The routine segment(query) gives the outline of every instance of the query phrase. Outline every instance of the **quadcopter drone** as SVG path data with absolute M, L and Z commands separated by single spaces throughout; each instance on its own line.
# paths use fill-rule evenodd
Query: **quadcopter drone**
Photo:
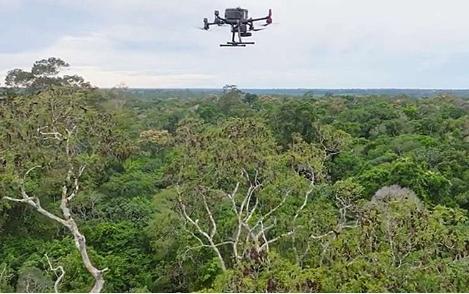
M 223 19 L 220 15 L 218 10 L 215 11 L 215 19 L 211 24 L 206 17 L 204 20 L 204 30 L 209 30 L 210 26 L 215 25 L 220 26 L 227 25 L 231 25 L 232 41 L 225 44 L 220 44 L 221 47 L 245 47 L 248 45 L 255 44 L 255 42 L 243 42 L 242 37 L 251 37 L 253 31 L 259 31 L 264 29 L 262 28 L 255 28 L 254 25 L 255 22 L 264 20 L 267 22 L 261 26 L 265 26 L 272 24 L 272 11 L 270 8 L 269 11 L 268 16 L 260 18 L 248 18 L 248 9 L 236 8 L 230 8 L 225 10 L 225 16 Z M 236 34 L 238 38 L 236 39 Z

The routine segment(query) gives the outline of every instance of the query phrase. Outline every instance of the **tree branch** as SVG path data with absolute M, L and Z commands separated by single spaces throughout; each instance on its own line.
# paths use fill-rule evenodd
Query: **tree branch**
M 63 278 L 65 274 L 64 268 L 62 266 L 58 266 L 54 268 L 51 263 L 47 254 L 45 254 L 45 256 L 49 265 L 50 269 L 54 272 L 57 277 L 56 281 L 54 283 L 54 289 L 55 293 L 59 293 L 58 288 L 59 285 Z M 60 275 L 57 276 L 57 271 L 60 271 Z
M 30 197 L 26 191 L 25 184 L 25 178 L 35 169 L 39 167 L 37 165 L 26 172 L 20 185 L 20 190 L 22 199 L 9 197 L 2 197 L 5 199 L 10 201 L 28 204 L 41 214 L 59 223 L 64 226 L 70 231 L 74 238 L 75 244 L 79 251 L 86 269 L 95 278 L 95 283 L 91 291 L 94 293 L 100 293 L 104 285 L 103 273 L 108 269 L 99 270 L 93 265 L 88 255 L 85 236 L 81 234 L 75 221 L 71 215 L 68 207 L 67 184 L 62 187 L 62 198 L 60 207 L 64 218 L 59 217 L 48 211 L 41 206 L 39 198 L 35 197 Z M 69 180 L 74 169 L 69 168 L 67 175 L 67 180 Z M 78 192 L 79 187 L 78 184 L 78 177 L 76 177 L 75 191 Z M 84 170 L 85 169 L 80 169 L 80 175 Z
M 194 221 L 188 214 L 186 209 L 186 205 L 182 202 L 181 194 L 177 185 L 176 189 L 178 193 L 178 199 L 184 218 L 196 228 L 198 232 L 206 238 L 209 244 L 208 245 L 216 254 L 219 261 L 220 266 L 224 272 L 226 270 L 226 266 L 222 256 L 220 252 L 213 239 L 213 238 L 216 233 L 216 224 L 212 229 L 211 233 L 206 232 L 202 229 L 198 223 L 198 219 Z M 203 195 L 204 200 L 204 204 L 205 208 L 209 214 L 209 216 L 212 215 L 209 209 L 204 196 Z M 199 238 L 197 238 L 202 245 L 206 244 Z M 210 218 L 214 221 L 212 216 Z

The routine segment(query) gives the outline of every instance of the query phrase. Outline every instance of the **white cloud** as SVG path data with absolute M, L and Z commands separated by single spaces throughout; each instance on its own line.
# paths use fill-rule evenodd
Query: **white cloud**
M 133 1 L 115 0 L 92 1 L 34 0 L 38 2 L 61 6 L 63 10 L 83 16 L 83 22 L 96 21 L 96 30 L 64 33 L 46 48 L 25 50 L 24 52 L 0 54 L 0 73 L 15 67 L 28 67 L 34 60 L 50 56 L 58 56 L 68 61 L 88 79 L 99 86 L 111 86 L 123 81 L 132 87 L 219 87 L 226 83 L 235 83 L 243 87 L 464 87 L 469 74 L 462 70 L 462 66 L 469 63 L 469 32 L 469 20 L 465 15 L 469 7 L 469 2 L 462 0 L 382 0 L 257 0 L 238 0 L 235 4 L 230 0 L 211 1 L 207 0 L 175 0 L 171 1 L 137 0 Z M 269 7 L 273 9 L 276 25 L 254 35 L 256 45 L 249 48 L 219 48 L 218 44 L 230 39 L 229 28 L 215 28 L 207 32 L 197 30 L 203 17 L 213 18 L 213 10 L 231 6 L 249 7 L 251 16 L 263 16 Z M 11 1 L 0 0 L 1 7 Z M 18 6 L 21 1 L 11 0 Z
M 13 12 L 18 9 L 23 5 L 23 1 L 21 0 L 0 0 L 0 8 L 1 10 L 5 10 L 11 12 Z

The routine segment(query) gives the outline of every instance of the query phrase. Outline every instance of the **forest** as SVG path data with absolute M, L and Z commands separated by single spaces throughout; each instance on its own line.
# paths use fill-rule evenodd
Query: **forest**
M 58 57 L 36 61 L 30 70 L 12 69 L 6 77 L 0 101 L 0 292 L 469 292 L 469 99 L 441 93 L 428 98 L 399 95 L 367 95 L 282 96 L 248 93 L 229 85 L 217 94 L 171 97 L 147 96 L 143 99 L 124 86 L 100 90 L 82 77 L 60 74 L 68 64 Z

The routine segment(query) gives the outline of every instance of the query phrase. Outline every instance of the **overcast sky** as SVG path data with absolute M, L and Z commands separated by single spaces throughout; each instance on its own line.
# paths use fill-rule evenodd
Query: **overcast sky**
M 244 88 L 469 88 L 469 1 L 463 0 L 215 0 L 0 0 L 0 81 L 11 68 L 29 69 L 35 60 L 52 56 L 59 57 L 72 64 L 69 73 L 78 73 L 99 87 L 111 87 L 123 82 L 130 87 L 160 88 L 165 87 L 221 87 L 225 84 L 235 84 Z M 214 28 L 207 32 L 197 29 L 205 16 L 213 20 L 213 11 L 238 6 L 248 8 L 251 17 L 265 16 L 269 8 L 273 9 L 275 25 L 254 34 L 255 46 L 244 48 L 219 48 L 219 44 L 230 39 L 229 27 Z

